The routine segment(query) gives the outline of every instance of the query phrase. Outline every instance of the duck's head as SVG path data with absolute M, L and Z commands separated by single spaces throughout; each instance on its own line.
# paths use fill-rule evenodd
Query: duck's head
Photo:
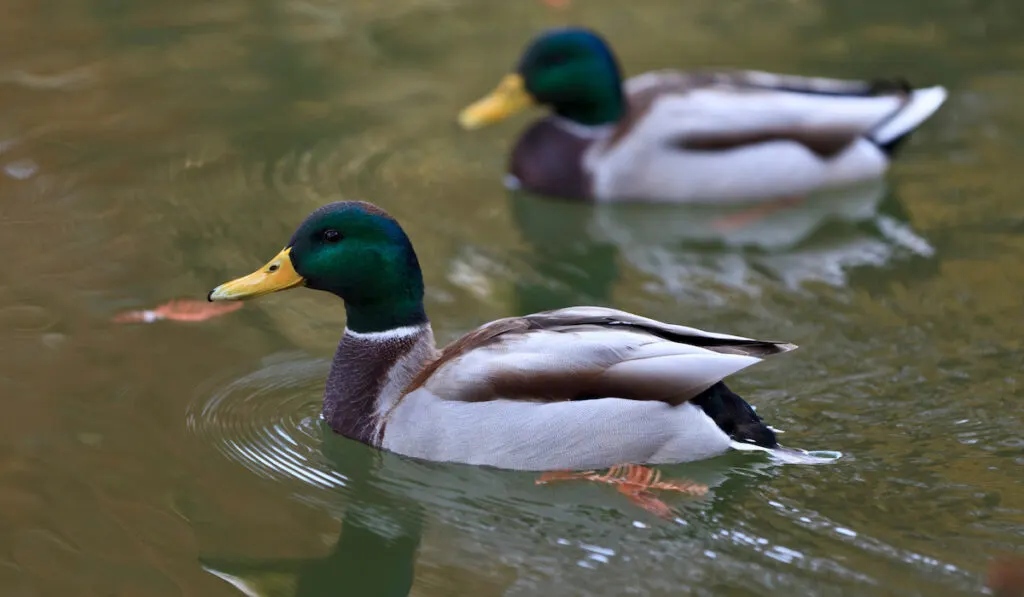
M 620 70 L 614 55 L 606 42 L 595 32 L 580 28 L 563 28 L 545 32 L 534 39 L 526 49 L 515 72 L 505 76 L 493 92 L 462 110 L 458 120 L 464 128 L 471 129 L 481 127 L 504 119 L 532 104 L 549 105 L 558 115 L 584 125 L 597 125 L 613 123 L 622 118 L 625 108 Z
M 266 264 L 251 274 L 220 285 L 209 293 L 208 301 L 242 300 L 300 286 L 331 292 L 344 300 L 348 317 L 346 327 L 357 332 L 377 332 L 425 322 L 422 273 L 412 244 L 399 224 L 385 211 L 370 203 L 353 201 L 327 204 L 310 214 L 297 229 L 284 249 Z

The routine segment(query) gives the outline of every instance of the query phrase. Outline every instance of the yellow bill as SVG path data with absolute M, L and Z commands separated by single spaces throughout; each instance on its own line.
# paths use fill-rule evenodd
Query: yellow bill
M 460 113 L 458 119 L 460 125 L 468 130 L 482 127 L 504 119 L 534 104 L 534 100 L 525 87 L 523 77 L 517 74 L 507 74 L 490 94 L 465 108 Z
M 306 280 L 295 271 L 290 256 L 291 247 L 284 249 L 265 265 L 249 275 L 222 284 L 211 291 L 208 296 L 208 301 L 227 301 L 247 299 L 295 287 L 303 284 Z

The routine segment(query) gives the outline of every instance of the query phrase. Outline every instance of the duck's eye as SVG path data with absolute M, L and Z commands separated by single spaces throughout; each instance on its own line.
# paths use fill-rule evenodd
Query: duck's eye
M 340 241 L 342 237 L 340 233 L 336 230 L 332 229 L 328 229 L 323 232 L 323 240 L 328 243 L 336 243 Z

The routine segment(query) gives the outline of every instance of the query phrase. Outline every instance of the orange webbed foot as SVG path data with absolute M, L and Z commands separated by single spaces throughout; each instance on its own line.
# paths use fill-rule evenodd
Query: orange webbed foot
M 648 491 L 638 490 L 632 489 L 627 486 L 623 485 L 618 489 L 630 502 L 646 511 L 664 519 L 669 519 L 673 517 L 674 512 L 666 503 L 658 498 L 652 493 Z
M 672 514 L 671 508 L 655 496 L 651 490 L 672 491 L 699 497 L 705 495 L 708 490 L 708 486 L 681 479 L 670 479 L 662 480 L 660 471 L 635 464 L 622 464 L 611 467 L 606 474 L 599 474 L 594 471 L 575 472 L 571 471 L 549 471 L 544 473 L 537 479 L 536 484 L 546 484 L 553 481 L 582 480 L 609 484 L 617 486 L 617 490 L 633 503 L 647 511 L 664 518 L 670 518 Z

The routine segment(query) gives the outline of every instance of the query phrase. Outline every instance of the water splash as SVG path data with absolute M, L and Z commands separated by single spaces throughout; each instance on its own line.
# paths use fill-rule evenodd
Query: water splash
M 806 451 L 801 449 L 784 447 L 780 446 L 776 448 L 766 448 L 751 444 L 732 441 L 730 445 L 733 449 L 741 451 L 760 451 L 769 454 L 775 461 L 785 464 L 830 464 L 842 458 L 843 454 L 839 451 L 825 450 Z

